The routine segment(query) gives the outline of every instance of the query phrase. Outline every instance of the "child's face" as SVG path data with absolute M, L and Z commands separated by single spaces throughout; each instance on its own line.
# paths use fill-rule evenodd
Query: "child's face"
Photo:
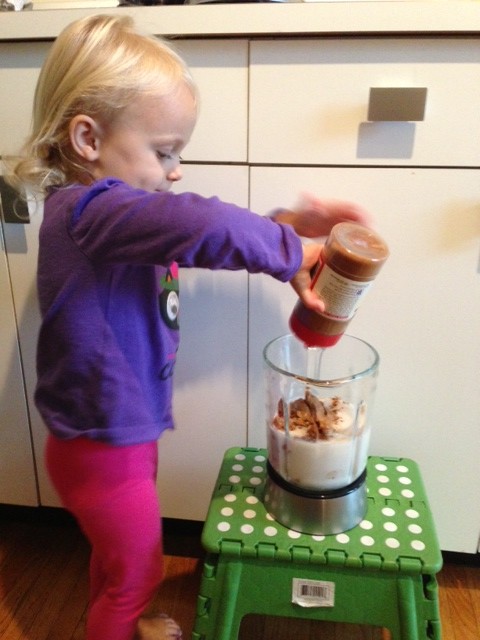
M 188 86 L 181 84 L 173 93 L 166 96 L 156 95 L 141 96 L 130 104 L 113 123 L 102 128 L 98 141 L 98 156 L 93 171 L 95 178 L 116 177 L 135 187 L 151 192 L 168 190 L 172 183 L 181 179 L 180 154 L 190 138 L 196 121 L 196 109 L 195 100 Z

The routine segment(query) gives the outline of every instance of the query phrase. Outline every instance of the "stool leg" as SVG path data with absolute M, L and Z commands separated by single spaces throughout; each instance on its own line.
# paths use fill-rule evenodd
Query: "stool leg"
M 401 640 L 419 640 L 418 632 L 416 600 L 412 580 L 408 578 L 399 578 L 397 582 L 398 603 L 400 623 L 400 636 Z
M 241 578 L 242 570 L 242 566 L 241 562 L 229 562 L 225 565 L 223 578 L 221 582 L 222 588 L 222 594 L 219 601 L 218 608 L 218 612 L 214 636 L 211 640 L 237 640 L 239 624 L 237 618 L 237 624 L 234 625 L 235 613 L 237 613 L 237 599 Z

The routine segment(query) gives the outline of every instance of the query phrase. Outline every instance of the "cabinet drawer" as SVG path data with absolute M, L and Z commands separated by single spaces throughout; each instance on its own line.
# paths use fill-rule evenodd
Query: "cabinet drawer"
M 34 92 L 40 68 L 51 44 L 46 42 L 30 42 L 27 47 L 22 41 L 14 43 L 0 43 L 0 85 L 3 94 L 0 103 L 0 155 L 18 155 L 20 149 L 29 133 L 31 120 Z
M 200 96 L 200 107 L 198 121 L 190 142 L 182 154 L 183 159 L 192 161 L 245 162 L 247 158 L 247 120 L 248 98 L 248 43 L 244 40 L 180 40 L 173 43 L 174 47 L 186 61 L 199 88 Z
M 244 40 L 220 40 L 216 41 L 180 40 L 172 43 L 174 47 L 186 61 L 199 87 L 200 97 L 200 111 L 198 121 L 190 142 L 182 155 L 183 159 L 197 161 L 245 162 L 247 158 L 247 106 L 248 68 L 247 63 L 248 43 Z M 17 155 L 29 131 L 34 91 L 40 68 L 52 43 L 39 42 L 30 44 L 26 48 L 24 43 L 0 43 L 0 85 L 11 98 L 0 102 L 0 121 L 5 124 L 0 133 L 0 155 Z
M 251 43 L 249 160 L 254 163 L 368 165 L 476 166 L 480 164 L 480 90 L 480 49 L 475 39 L 423 38 L 342 39 L 261 41 Z M 368 121 L 370 88 L 427 88 L 424 119 L 419 121 Z

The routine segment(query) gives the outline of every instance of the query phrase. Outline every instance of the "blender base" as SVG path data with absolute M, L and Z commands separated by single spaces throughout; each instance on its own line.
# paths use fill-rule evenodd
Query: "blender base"
M 268 461 L 264 498 L 264 503 L 267 510 L 276 521 L 290 529 L 303 533 L 315 535 L 323 535 L 338 534 L 353 528 L 363 520 L 367 510 L 366 469 L 352 484 L 339 489 L 328 491 L 319 491 L 305 490 L 287 482 L 275 471 Z

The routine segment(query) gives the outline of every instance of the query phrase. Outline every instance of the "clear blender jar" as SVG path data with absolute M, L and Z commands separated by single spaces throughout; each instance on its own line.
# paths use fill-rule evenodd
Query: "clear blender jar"
M 309 533 L 325 534 L 341 532 L 353 527 L 363 519 L 366 509 L 366 469 L 371 429 L 371 416 L 380 356 L 372 346 L 360 339 L 346 335 L 335 346 L 324 349 L 316 347 L 308 348 L 293 335 L 285 335 L 270 342 L 263 350 L 266 376 L 268 473 L 265 494 L 265 504 L 273 517 L 290 528 Z

